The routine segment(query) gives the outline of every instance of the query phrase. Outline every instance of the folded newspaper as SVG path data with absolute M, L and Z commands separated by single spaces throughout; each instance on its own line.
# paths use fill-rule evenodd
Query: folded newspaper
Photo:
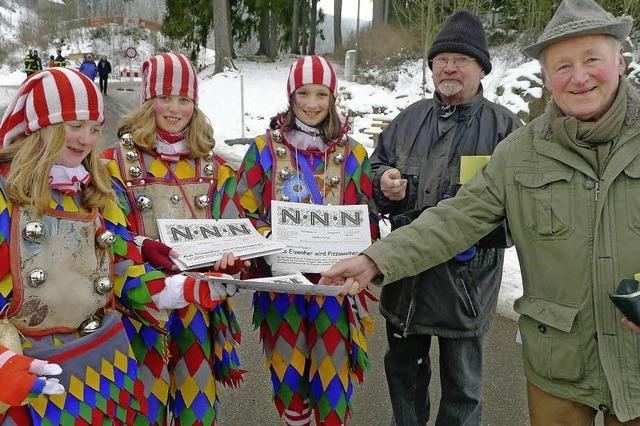
M 305 276 L 300 273 L 296 274 L 257 279 L 247 280 L 232 279 L 221 277 L 216 277 L 201 273 L 187 272 L 186 275 L 189 275 L 197 279 L 212 282 L 218 282 L 226 286 L 228 289 L 234 286 L 240 289 L 256 291 L 264 291 L 282 293 L 323 296 L 337 296 L 341 290 L 342 286 L 312 284 Z
M 158 225 L 160 240 L 179 254 L 179 259 L 172 259 L 181 270 L 187 270 L 210 266 L 220 259 L 224 253 L 231 252 L 237 257 L 244 259 L 248 259 L 281 252 L 284 250 L 284 245 L 268 240 L 255 230 L 249 219 L 157 219 Z

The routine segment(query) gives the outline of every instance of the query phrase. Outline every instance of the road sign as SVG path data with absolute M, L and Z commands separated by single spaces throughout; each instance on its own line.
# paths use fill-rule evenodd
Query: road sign
M 125 54 L 128 58 L 132 59 L 136 57 L 137 56 L 137 52 L 135 48 L 133 47 L 129 47 L 125 50 Z

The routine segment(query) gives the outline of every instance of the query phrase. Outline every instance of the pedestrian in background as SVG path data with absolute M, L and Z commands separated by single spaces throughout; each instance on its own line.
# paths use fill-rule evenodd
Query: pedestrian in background
M 102 56 L 97 66 L 98 70 L 99 80 L 99 84 L 101 92 L 105 95 L 107 95 L 107 91 L 108 77 L 112 70 L 111 65 L 106 56 Z
M 97 67 L 95 63 L 91 54 L 87 54 L 79 68 L 80 72 L 87 76 L 93 82 L 97 73 Z

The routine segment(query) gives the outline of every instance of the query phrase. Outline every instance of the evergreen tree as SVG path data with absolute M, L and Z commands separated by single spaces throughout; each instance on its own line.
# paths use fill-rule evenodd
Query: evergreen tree
M 189 57 L 192 62 L 196 63 L 201 46 L 206 46 L 206 42 L 210 31 L 213 20 L 213 10 L 211 0 L 166 0 L 163 31 L 164 35 L 170 39 L 177 42 L 186 50 Z

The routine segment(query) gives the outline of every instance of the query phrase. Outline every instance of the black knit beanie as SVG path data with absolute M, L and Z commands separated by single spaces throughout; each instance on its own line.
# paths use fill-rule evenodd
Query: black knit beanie
M 433 70 L 432 59 L 437 55 L 444 52 L 460 53 L 467 55 L 476 59 L 487 75 L 492 69 L 490 59 L 490 55 L 487 48 L 485 34 L 482 24 L 478 17 L 469 11 L 463 10 L 457 12 L 450 16 L 437 36 L 432 45 L 428 53 L 429 67 Z

